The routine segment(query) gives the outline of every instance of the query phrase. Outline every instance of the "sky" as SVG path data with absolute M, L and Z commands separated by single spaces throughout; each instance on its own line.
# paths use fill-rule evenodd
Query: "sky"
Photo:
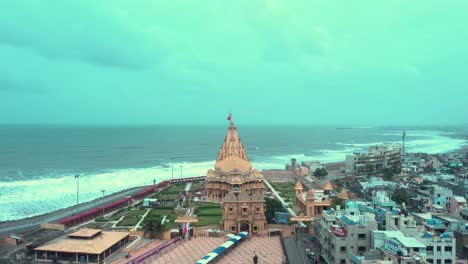
M 386 1 L 312 0 L 245 0 L 231 1 L 209 0 L 200 1 L 184 0 L 3 0 L 0 5 L 0 124 L 218 124 L 224 121 L 231 108 L 235 122 L 244 124 L 373 125 L 442 125 L 467 123 L 468 104 L 468 0 L 390 0 Z

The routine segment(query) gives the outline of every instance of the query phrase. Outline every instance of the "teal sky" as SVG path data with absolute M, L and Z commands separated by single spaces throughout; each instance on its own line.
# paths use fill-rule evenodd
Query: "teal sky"
M 3 0 L 0 6 L 0 123 L 95 124 L 191 124 L 195 123 L 212 124 L 224 122 L 230 107 L 238 124 L 337 124 L 364 125 L 449 124 L 466 123 L 468 114 L 468 0 L 390 0 L 386 1 L 312 0 L 299 1 L 289 0 L 240 1 L 140 0 Z

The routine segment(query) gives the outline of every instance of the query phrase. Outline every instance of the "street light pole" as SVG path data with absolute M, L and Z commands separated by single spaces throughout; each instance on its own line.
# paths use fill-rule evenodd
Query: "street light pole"
M 101 190 L 102 194 L 102 197 L 104 197 L 105 191 L 107 191 L 103 189 Z M 104 207 L 102 207 L 102 214 L 104 217 Z
M 180 177 L 182 180 L 182 170 L 183 166 L 181 164 L 180 169 Z
M 79 179 L 80 175 L 79 174 L 74 176 L 75 178 L 76 180 L 77 178 L 77 206 L 79 203 Z
M 77 180 L 77 192 L 76 197 L 77 195 L 76 199 L 77 199 L 76 203 L 75 214 L 79 213 L 78 212 L 79 196 L 79 177 L 80 175 L 78 174 L 73 177 Z
M 172 178 L 171 178 L 173 181 L 174 177 L 174 165 L 175 164 L 171 163 L 172 169 Z

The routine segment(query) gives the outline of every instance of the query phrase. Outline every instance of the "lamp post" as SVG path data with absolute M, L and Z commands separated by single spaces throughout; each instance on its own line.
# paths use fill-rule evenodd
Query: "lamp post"
M 183 166 L 181 164 L 180 169 L 180 177 L 182 180 L 182 170 Z
M 80 175 L 79 174 L 74 176 L 77 181 L 77 206 L 79 203 L 79 179 Z
M 77 192 L 76 196 L 77 194 L 76 200 L 77 198 L 76 204 L 76 208 L 75 213 L 78 213 L 79 196 L 79 179 L 80 175 L 78 174 L 73 177 L 76 179 L 77 183 Z
M 102 196 L 104 199 L 104 195 L 106 190 L 102 189 L 101 192 L 102 192 Z M 104 217 L 104 205 L 102 208 L 102 214 Z

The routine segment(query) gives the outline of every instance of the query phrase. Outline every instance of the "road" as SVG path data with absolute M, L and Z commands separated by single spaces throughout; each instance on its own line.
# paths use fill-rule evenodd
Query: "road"
M 142 186 L 140 187 L 136 187 L 102 197 L 89 202 L 84 203 L 55 211 L 42 215 L 19 220 L 0 223 L 0 235 L 6 235 L 12 233 L 26 232 L 31 230 L 38 229 L 40 224 L 44 223 L 48 223 L 55 222 L 62 219 L 69 217 L 75 214 L 87 211 L 93 208 L 101 206 L 122 198 L 126 196 L 131 196 L 141 190 L 148 186 Z

